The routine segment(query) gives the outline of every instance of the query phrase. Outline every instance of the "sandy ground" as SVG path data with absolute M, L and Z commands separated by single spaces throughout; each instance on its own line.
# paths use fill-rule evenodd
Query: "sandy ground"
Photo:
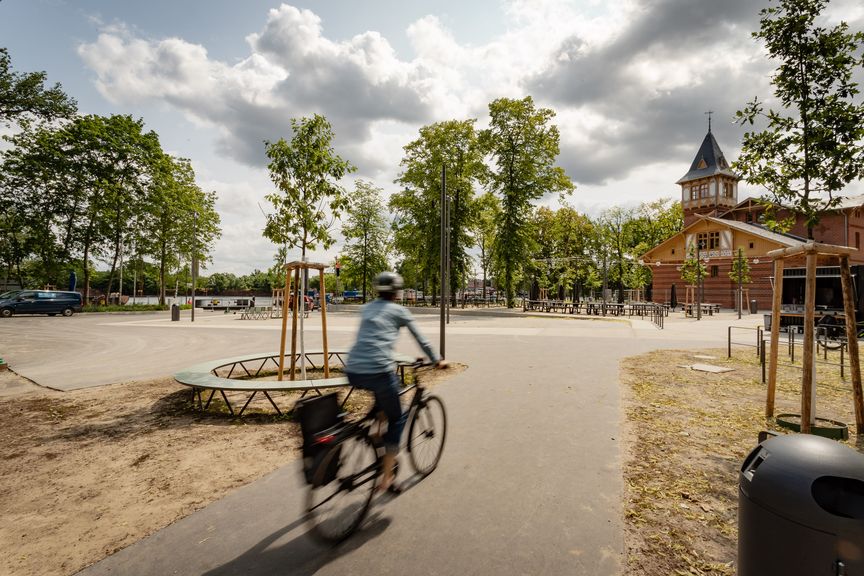
M 737 352 L 727 361 L 725 350 L 692 351 L 658 351 L 627 359 L 621 366 L 626 420 L 627 452 L 624 457 L 626 549 L 628 575 L 646 576 L 734 574 L 737 553 L 738 470 L 746 455 L 756 446 L 759 430 L 783 431 L 764 418 L 766 386 L 761 383 L 760 368 L 753 351 Z M 817 390 L 817 416 L 849 423 L 850 439 L 845 444 L 864 453 L 864 438 L 855 438 L 851 382 L 841 380 L 835 368 L 820 368 Z M 800 412 L 800 370 L 780 367 L 775 414 Z M 735 369 L 731 373 L 711 374 L 680 367 L 703 362 Z M 714 359 L 698 359 L 695 355 L 710 355 Z
M 0 527 L 0 574 L 11 576 L 41 576 L 70 575 L 225 495 L 228 491 L 248 483 L 298 458 L 300 427 L 287 416 L 277 416 L 265 399 L 254 401 L 241 420 L 217 412 L 202 413 L 194 409 L 189 391 L 169 378 L 147 382 L 125 383 L 64 393 L 42 389 L 10 371 L 0 372 L 0 508 L 3 512 Z M 450 370 L 431 373 L 424 380 L 431 386 L 465 368 L 457 365 Z M 290 409 L 298 395 L 273 396 L 281 408 Z M 363 398 L 353 408 L 362 410 Z

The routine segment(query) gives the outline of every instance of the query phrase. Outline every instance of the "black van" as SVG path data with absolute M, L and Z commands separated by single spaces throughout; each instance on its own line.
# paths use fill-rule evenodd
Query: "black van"
M 70 316 L 75 312 L 82 312 L 82 298 L 80 293 L 63 291 L 27 290 L 18 290 L 0 294 L 0 317 L 10 317 L 15 314 L 45 314 L 52 316 L 59 314 Z

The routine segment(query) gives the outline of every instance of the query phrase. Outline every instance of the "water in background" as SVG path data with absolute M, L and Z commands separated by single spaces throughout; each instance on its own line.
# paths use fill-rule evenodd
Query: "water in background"
M 217 296 L 195 296 L 200 306 L 209 306 L 213 300 L 219 301 L 217 305 L 235 305 L 237 300 L 251 300 L 251 297 L 235 297 L 229 296 L 225 297 Z M 127 304 L 159 304 L 159 297 L 155 295 L 136 296 L 134 297 L 130 295 Z M 176 299 L 171 296 L 166 295 L 165 301 L 167 305 L 178 304 L 191 304 L 191 296 L 178 296 Z M 268 296 L 255 296 L 255 306 L 271 306 L 272 302 L 272 297 Z

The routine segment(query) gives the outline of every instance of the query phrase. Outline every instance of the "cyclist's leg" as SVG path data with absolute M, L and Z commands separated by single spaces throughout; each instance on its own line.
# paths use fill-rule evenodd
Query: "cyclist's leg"
M 385 446 L 385 453 L 382 459 L 382 478 L 380 486 L 381 490 L 390 488 L 393 481 L 395 460 L 399 447 L 399 441 L 406 422 L 407 416 L 402 410 L 399 394 L 399 379 L 395 372 L 364 375 L 348 374 L 349 381 L 353 386 L 372 391 L 375 397 L 376 410 L 382 410 L 388 419 L 388 428 L 382 439 Z
M 399 442 L 408 416 L 402 409 L 399 394 L 399 379 L 395 372 L 393 373 L 382 374 L 375 392 L 377 404 L 386 414 L 388 421 L 388 429 L 383 438 L 385 453 L 382 459 L 382 479 L 379 489 L 386 490 L 392 487 L 395 474 L 395 468 L 396 456 L 399 450 Z

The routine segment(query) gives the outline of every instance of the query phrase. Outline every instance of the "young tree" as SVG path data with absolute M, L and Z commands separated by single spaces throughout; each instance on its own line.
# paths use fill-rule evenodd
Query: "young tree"
M 14 123 L 21 125 L 33 119 L 48 121 L 60 118 L 70 118 L 76 113 L 76 102 L 64 93 L 59 83 L 50 88 L 45 88 L 46 72 L 19 73 L 11 70 L 11 59 L 6 48 L 0 48 L 0 123 L 9 126 Z
M 556 211 L 554 221 L 554 236 L 557 244 L 556 253 L 561 258 L 560 271 L 560 282 L 565 286 L 572 286 L 574 300 L 579 298 L 589 276 L 596 267 L 595 263 L 590 259 L 589 255 L 596 231 L 590 219 L 570 206 L 565 205 Z
M 743 304 L 743 287 L 751 282 L 749 262 L 744 254 L 743 248 L 739 248 L 736 256 L 732 263 L 731 271 L 728 274 L 729 278 L 735 282 L 737 287 L 737 293 L 736 306 L 740 319 L 741 311 Z
M 487 280 L 493 261 L 495 249 L 496 223 L 500 215 L 500 202 L 494 194 L 487 192 L 478 198 L 475 205 L 476 213 L 473 229 L 475 244 L 479 251 L 479 258 L 482 274 L 482 296 L 485 302 Z
M 631 224 L 634 218 L 633 210 L 615 206 L 606 210 L 601 215 L 599 223 L 601 230 L 601 236 L 611 258 L 615 265 L 611 270 L 613 279 L 618 287 L 618 302 L 624 302 L 624 297 L 623 289 L 628 275 L 631 279 L 630 269 L 634 264 L 636 259 L 632 257 L 633 240 Z M 637 275 L 636 280 L 640 279 Z
M 322 116 L 316 114 L 310 118 L 292 119 L 293 137 L 289 143 L 283 138 L 275 142 L 265 142 L 266 155 L 270 161 L 268 167 L 271 179 L 278 191 L 265 196 L 275 208 L 275 213 L 268 215 L 263 235 L 279 246 L 299 248 L 304 259 L 308 250 L 319 247 L 328 248 L 335 242 L 329 230 L 347 204 L 345 192 L 339 181 L 343 176 L 355 170 L 354 166 L 336 154 L 332 146 L 334 135 L 328 121 Z
M 492 160 L 494 166 L 487 178 L 488 189 L 500 195 L 502 208 L 498 221 L 497 256 L 501 263 L 508 307 L 514 307 L 515 281 L 526 264 L 530 248 L 529 224 L 532 212 L 531 201 L 551 193 L 569 193 L 575 188 L 562 169 L 553 165 L 559 153 L 559 132 L 556 126 L 550 124 L 554 114 L 553 110 L 536 107 L 531 96 L 518 100 L 504 98 L 493 101 L 489 106 L 491 127 L 481 132 L 481 144 Z
M 363 303 L 367 301 L 367 289 L 371 290 L 372 279 L 378 272 L 388 269 L 389 235 L 389 227 L 382 199 L 382 190 L 368 182 L 357 180 L 351 202 L 346 209 L 347 218 L 342 230 L 346 243 L 345 251 L 350 261 L 358 270 L 346 269 L 346 275 L 350 277 L 358 276 L 362 287 Z
M 685 281 L 688 285 L 698 286 L 701 280 L 706 274 L 707 268 L 698 257 L 694 246 L 690 246 L 687 257 L 683 263 L 681 269 L 681 279 Z
M 853 79 L 853 71 L 864 63 L 860 54 L 864 32 L 850 33 L 845 22 L 831 28 L 821 27 L 815 23 L 829 0 L 777 0 L 777 4 L 761 11 L 760 30 L 752 35 L 757 39 L 764 41 L 769 57 L 780 63 L 772 79 L 775 96 L 782 106 L 781 110 L 768 109 L 756 98 L 737 114 L 738 122 L 752 124 L 760 117 L 768 120 L 765 130 L 745 133 L 741 154 L 734 166 L 749 183 L 762 186 L 768 191 L 770 200 L 790 208 L 804 217 L 810 239 L 822 213 L 837 205 L 840 199 L 836 194 L 848 183 L 864 176 L 864 104 L 854 102 L 859 89 Z

